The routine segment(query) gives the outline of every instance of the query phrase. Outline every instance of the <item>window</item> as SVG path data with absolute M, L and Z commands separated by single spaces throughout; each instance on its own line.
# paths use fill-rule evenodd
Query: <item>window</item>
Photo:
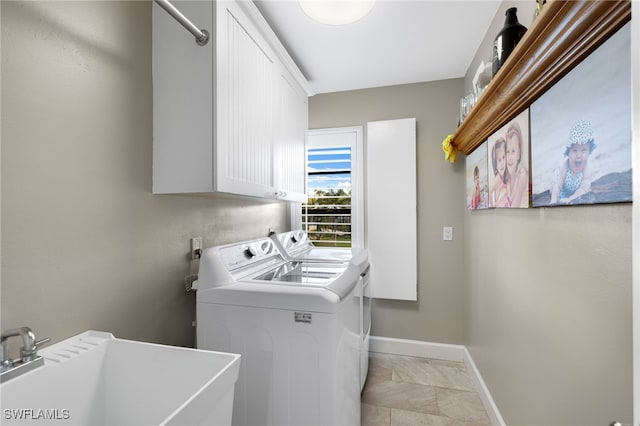
M 357 127 L 314 130 L 309 131 L 307 159 L 307 186 L 308 202 L 302 205 L 302 227 L 314 243 L 319 246 L 342 247 L 363 247 L 363 192 L 362 171 L 363 167 L 362 142 L 362 127 Z
M 302 224 L 309 237 L 318 246 L 351 247 L 351 213 L 352 209 L 351 200 L 351 151 L 350 146 L 308 148 L 308 202 L 302 206 Z

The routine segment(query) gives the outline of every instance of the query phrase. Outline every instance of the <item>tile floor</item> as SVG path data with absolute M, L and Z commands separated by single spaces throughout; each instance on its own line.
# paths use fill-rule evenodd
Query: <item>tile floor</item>
M 490 425 L 491 423 L 464 363 L 377 353 L 371 353 L 370 358 L 368 378 L 362 393 L 362 404 L 361 421 L 362 425 L 408 426 L 431 425 L 452 425 L 461 426 Z

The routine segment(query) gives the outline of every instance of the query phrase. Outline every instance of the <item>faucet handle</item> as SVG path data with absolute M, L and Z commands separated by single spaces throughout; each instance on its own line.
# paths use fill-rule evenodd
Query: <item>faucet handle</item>
M 47 338 L 44 338 L 35 342 L 34 347 L 36 350 L 40 348 L 40 346 L 45 344 L 51 341 L 51 338 L 49 337 L 45 337 Z
M 20 352 L 21 352 L 21 356 L 22 362 L 28 362 L 33 360 L 36 358 L 38 349 L 40 348 L 40 346 L 45 344 L 51 340 L 49 337 L 39 340 L 34 342 L 33 346 L 30 348 L 23 347 Z

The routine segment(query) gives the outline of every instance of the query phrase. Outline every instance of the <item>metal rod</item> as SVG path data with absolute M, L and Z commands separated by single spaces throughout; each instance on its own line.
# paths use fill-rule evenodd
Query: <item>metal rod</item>
M 167 0 L 154 0 L 160 6 L 175 19 L 186 29 L 194 36 L 198 45 L 203 46 L 207 44 L 209 40 L 209 33 L 203 29 L 199 29 L 174 6 Z

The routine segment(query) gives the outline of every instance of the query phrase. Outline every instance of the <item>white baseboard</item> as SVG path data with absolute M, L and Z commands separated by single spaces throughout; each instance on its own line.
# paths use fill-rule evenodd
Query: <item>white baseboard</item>
M 493 425 L 505 426 L 506 425 L 486 385 L 471 356 L 466 347 L 463 346 L 465 354 L 464 363 L 476 386 L 479 390 L 480 397 Z
M 502 426 L 506 425 L 490 393 L 472 359 L 470 354 L 464 345 L 456 345 L 427 342 L 404 339 L 400 339 L 372 336 L 370 337 L 370 352 L 383 353 L 428 358 L 460 362 L 464 363 L 476 387 L 479 391 L 479 395 L 490 419 L 493 425 Z
M 465 357 L 465 347 L 461 345 L 444 344 L 427 342 L 412 340 L 371 336 L 370 341 L 370 351 L 391 354 L 429 358 L 440 359 L 452 361 L 463 362 Z

